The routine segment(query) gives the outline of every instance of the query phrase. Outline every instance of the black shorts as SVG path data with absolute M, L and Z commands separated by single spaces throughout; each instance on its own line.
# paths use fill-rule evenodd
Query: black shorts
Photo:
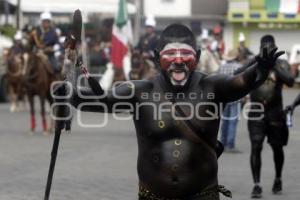
M 287 126 L 285 120 L 279 120 L 271 121 L 264 119 L 260 120 L 248 120 L 248 128 L 250 136 L 251 143 L 261 144 L 263 143 L 266 136 L 268 140 L 267 140 L 269 144 L 274 145 L 280 145 L 284 146 L 288 144 L 289 131 Z

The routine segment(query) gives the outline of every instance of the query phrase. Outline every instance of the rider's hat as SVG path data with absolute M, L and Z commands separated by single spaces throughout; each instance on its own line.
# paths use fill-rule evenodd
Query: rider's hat
M 15 35 L 14 36 L 14 40 L 22 40 L 22 32 L 21 31 L 17 31 Z
M 239 35 L 239 42 L 243 42 L 247 39 L 246 38 L 243 32 L 240 32 Z
M 52 20 L 52 16 L 50 12 L 46 11 L 42 13 L 41 13 L 40 17 L 41 21 L 46 20 L 52 21 L 50 20 Z
M 202 40 L 206 40 L 209 39 L 209 33 L 207 29 L 203 29 L 202 31 L 201 38 Z
M 145 26 L 155 27 L 156 25 L 156 21 L 154 17 L 155 16 L 148 16 L 145 21 Z

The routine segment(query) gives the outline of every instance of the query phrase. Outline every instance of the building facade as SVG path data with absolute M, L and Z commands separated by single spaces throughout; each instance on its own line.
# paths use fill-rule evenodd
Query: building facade
M 143 16 L 145 17 L 151 15 L 155 17 L 158 23 L 157 29 L 161 30 L 169 24 L 172 23 L 181 23 L 190 26 L 195 33 L 199 32 L 203 28 L 210 29 L 216 25 L 224 24 L 226 19 L 227 5 L 227 0 L 143 0 Z
M 271 34 L 275 36 L 276 42 L 280 49 L 289 52 L 295 44 L 300 43 L 300 16 L 299 12 L 300 2 L 299 0 L 229 0 L 228 11 L 227 18 L 228 22 L 225 33 L 226 41 L 230 41 L 230 46 L 237 46 L 239 33 L 242 32 L 246 37 L 246 42 L 249 47 L 254 53 L 258 53 L 259 49 L 259 42 L 261 37 L 266 34 Z

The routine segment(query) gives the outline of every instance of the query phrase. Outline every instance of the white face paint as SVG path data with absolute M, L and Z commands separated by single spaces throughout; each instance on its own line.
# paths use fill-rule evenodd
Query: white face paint
M 162 68 L 167 74 L 170 79 L 170 82 L 175 86 L 183 86 L 186 84 L 190 74 L 190 72 L 194 70 L 196 61 L 196 53 L 194 49 L 189 45 L 184 43 L 168 43 L 160 53 L 160 63 Z
M 164 51 L 171 49 L 186 49 L 191 51 L 195 53 L 196 54 L 195 50 L 189 45 L 185 43 L 181 43 L 175 42 L 174 43 L 170 43 L 166 44 L 162 51 L 161 52 L 162 55 Z

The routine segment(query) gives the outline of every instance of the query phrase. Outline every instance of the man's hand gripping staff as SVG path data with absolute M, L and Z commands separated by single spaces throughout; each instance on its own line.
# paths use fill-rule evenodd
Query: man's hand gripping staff
M 63 70 L 64 79 L 64 83 L 57 88 L 54 92 L 56 96 L 56 101 L 57 105 L 55 114 L 57 118 L 55 125 L 55 132 L 53 145 L 51 154 L 51 158 L 45 192 L 44 200 L 49 200 L 52 181 L 55 165 L 61 132 L 64 128 L 66 131 L 70 131 L 71 127 L 71 119 L 68 117 L 71 116 L 71 106 L 67 106 L 68 103 L 70 103 L 72 96 L 72 89 L 77 86 L 75 84 L 76 80 L 75 73 L 75 68 L 77 57 L 76 46 L 81 39 L 82 21 L 82 16 L 80 10 L 76 10 L 73 17 L 73 22 L 69 34 L 66 39 L 65 44 L 65 56 Z M 73 87 L 67 87 L 67 83 Z

